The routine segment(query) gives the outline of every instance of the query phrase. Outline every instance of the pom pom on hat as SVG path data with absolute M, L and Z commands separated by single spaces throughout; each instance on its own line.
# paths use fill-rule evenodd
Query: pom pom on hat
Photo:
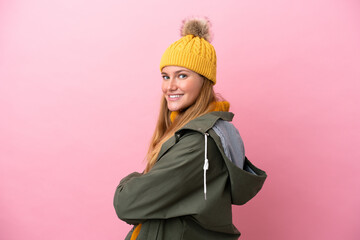
M 212 36 L 210 31 L 211 25 L 211 24 L 208 18 L 204 17 L 205 18 L 190 18 L 183 20 L 182 26 L 180 32 L 181 30 L 181 35 L 182 37 L 188 35 L 193 35 L 196 37 L 204 38 L 206 41 L 211 42 L 212 40 Z

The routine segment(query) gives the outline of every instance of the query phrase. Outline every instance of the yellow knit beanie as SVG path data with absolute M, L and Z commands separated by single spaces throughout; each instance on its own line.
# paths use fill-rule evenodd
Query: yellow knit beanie
M 205 77 L 210 80 L 215 84 L 216 82 L 216 55 L 214 47 L 210 43 L 211 39 L 210 30 L 210 23 L 208 19 L 193 18 L 193 19 L 184 20 L 181 30 L 182 38 L 172 44 L 167 48 L 160 61 L 160 71 L 166 66 L 172 65 L 184 67 L 193 71 Z

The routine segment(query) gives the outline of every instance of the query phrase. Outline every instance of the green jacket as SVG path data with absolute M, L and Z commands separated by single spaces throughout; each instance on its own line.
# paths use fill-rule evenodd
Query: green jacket
M 191 121 L 181 129 L 162 146 L 157 162 L 151 170 L 146 174 L 134 172 L 122 179 L 116 190 L 114 198 L 114 207 L 119 218 L 127 223 L 135 225 L 143 223 L 137 240 L 229 240 L 238 239 L 240 233 L 232 223 L 232 204 L 239 205 L 244 204 L 256 195 L 261 188 L 267 176 L 265 172 L 257 168 L 245 157 L 245 164 L 244 169 L 252 169 L 251 173 L 238 167 L 230 161 L 224 152 L 220 137 L 216 134 L 212 128 L 219 119 L 231 121 L 234 114 L 227 112 L 212 112 Z M 207 156 L 209 164 L 208 170 L 204 171 L 205 142 L 207 138 Z M 130 240 L 133 229 L 127 235 L 126 240 Z M 204 194 L 205 185 L 207 191 L 206 200 Z

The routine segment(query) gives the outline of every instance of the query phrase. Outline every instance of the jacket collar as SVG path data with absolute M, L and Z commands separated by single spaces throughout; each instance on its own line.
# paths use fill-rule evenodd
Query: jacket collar
M 220 119 L 227 121 L 232 121 L 234 114 L 230 112 L 216 111 L 215 112 L 211 112 L 192 120 L 183 127 L 176 132 L 175 135 L 168 139 L 162 146 L 158 156 L 158 159 L 162 157 L 163 154 L 167 152 L 179 139 L 181 136 L 181 132 L 184 130 L 190 130 L 199 132 L 203 134 L 205 134 L 208 130 L 212 128 L 216 122 Z
M 175 133 L 177 133 L 181 132 L 181 131 L 186 129 L 188 130 L 192 130 L 200 132 L 204 134 L 205 133 L 214 126 L 215 123 L 220 119 L 227 121 L 232 121 L 234 114 L 230 112 L 217 111 L 215 112 L 211 112 L 197 118 L 193 120 L 188 123 L 182 128 Z
M 181 136 L 181 132 L 185 130 L 190 130 L 199 132 L 203 134 L 204 134 L 208 131 L 213 127 L 217 120 L 221 119 L 226 121 L 230 121 L 234 118 L 234 114 L 230 112 L 210 112 L 200 117 L 196 118 L 188 123 L 183 127 L 177 131 L 176 131 L 175 135 L 168 139 L 162 146 L 158 156 L 158 159 L 162 157 L 162 155 L 174 145 L 179 140 Z

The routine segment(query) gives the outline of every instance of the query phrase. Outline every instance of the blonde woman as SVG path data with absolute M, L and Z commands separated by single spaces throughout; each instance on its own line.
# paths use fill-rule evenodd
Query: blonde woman
M 161 59 L 160 66 L 162 81 L 161 89 L 163 93 L 157 125 L 151 141 L 147 155 L 147 166 L 143 173 L 134 172 L 121 180 L 116 190 L 114 198 L 114 206 L 117 214 L 120 219 L 134 226 L 127 236 L 125 240 L 181 240 L 201 240 L 238 239 L 240 234 L 232 222 L 232 204 L 240 205 L 245 203 L 255 196 L 262 186 L 267 176 L 265 172 L 257 168 L 245 157 L 243 142 L 237 130 L 230 122 L 234 116 L 229 111 L 229 103 L 217 98 L 214 92 L 213 87 L 216 82 L 216 56 L 214 47 L 210 44 L 209 23 L 208 19 L 190 19 L 183 22 L 182 37 L 167 48 Z

